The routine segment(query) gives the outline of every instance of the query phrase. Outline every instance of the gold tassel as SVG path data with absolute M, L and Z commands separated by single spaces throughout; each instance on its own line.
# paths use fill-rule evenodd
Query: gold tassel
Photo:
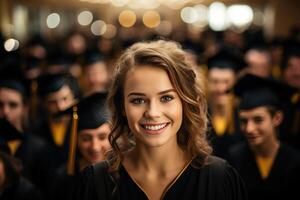
M 75 169 L 75 158 L 76 154 L 77 138 L 77 131 L 78 121 L 77 106 L 73 106 L 73 110 L 72 125 L 69 150 L 69 154 L 67 166 L 67 174 L 70 175 L 74 175 Z

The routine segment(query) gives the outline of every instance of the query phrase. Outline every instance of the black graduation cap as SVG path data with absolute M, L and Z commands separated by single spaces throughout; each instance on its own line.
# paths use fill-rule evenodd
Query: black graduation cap
M 292 57 L 296 57 L 300 58 L 300 43 L 295 43 L 285 46 L 283 54 L 283 57 L 281 65 L 282 69 L 286 68 L 289 60 Z
M 37 81 L 38 85 L 38 92 L 39 96 L 44 97 L 48 94 L 51 93 L 55 92 L 59 90 L 65 85 L 69 85 L 71 89 L 73 92 L 76 91 L 77 84 L 76 81 L 70 74 L 66 73 L 60 73 L 58 74 L 45 74 L 39 77 Z
M 102 54 L 97 50 L 90 50 L 86 52 L 84 56 L 83 63 L 83 67 L 93 64 L 97 62 L 104 62 L 104 58 Z
M 60 51 L 62 50 L 57 50 L 57 51 L 50 53 L 47 57 L 47 67 L 56 66 L 56 65 L 60 67 L 61 67 L 62 70 L 67 70 L 70 66 L 70 65 L 74 63 L 75 61 L 74 57 L 70 56 L 68 56 L 64 53 Z
M 71 107 L 64 111 L 57 113 L 56 116 L 59 116 L 68 114 L 73 116 L 72 123 L 69 152 L 69 156 L 68 160 L 67 171 L 69 175 L 74 175 L 74 168 L 75 156 L 77 141 L 77 132 L 86 129 L 94 129 L 99 127 L 104 123 L 108 122 L 110 116 L 107 107 L 106 101 L 107 93 L 96 93 L 92 95 L 83 99 Z
M 244 109 L 246 110 L 261 106 L 273 106 L 280 109 L 283 104 L 289 101 L 291 97 L 296 91 L 296 89 L 290 87 L 271 78 L 263 78 L 250 74 L 246 74 L 238 80 L 233 88 L 234 92 L 240 99 L 239 109 Z
M 27 70 L 28 70 L 36 68 L 41 68 L 43 64 L 44 60 L 42 59 L 31 56 L 29 56 L 25 58 L 23 64 L 25 72 Z
M 47 47 L 47 42 L 43 36 L 39 34 L 35 33 L 36 34 L 33 34 L 31 38 L 28 40 L 27 45 L 28 46 L 40 46 Z
M 29 90 L 27 86 L 26 88 L 26 81 L 23 77 L 21 73 L 21 72 L 13 70 L 7 69 L 8 70 L 4 69 L 6 70 L 1 70 L 0 74 L 0 87 L 8 88 L 14 90 L 15 90 L 22 94 L 23 97 L 28 97 L 29 95 Z
M 245 65 L 242 55 L 232 49 L 231 49 L 226 48 L 222 49 L 217 53 L 213 56 L 208 59 L 207 61 L 207 65 L 208 69 L 216 68 L 227 69 L 231 69 L 237 72 L 242 69 Z
M 17 139 L 23 139 L 24 135 L 19 131 L 10 123 L 4 118 L 0 118 L 0 144 L 1 150 L 5 151 L 9 151 L 9 149 L 3 149 L 1 148 L 6 146 L 4 145 L 9 141 Z
M 107 93 L 96 93 L 92 95 L 84 98 L 75 104 L 71 107 L 64 111 L 60 112 L 56 114 L 57 116 L 66 115 L 72 115 L 73 111 L 73 107 L 75 106 L 77 107 L 78 123 L 78 131 L 85 129 L 93 129 L 97 128 L 108 121 L 109 117 L 110 117 L 106 103 Z

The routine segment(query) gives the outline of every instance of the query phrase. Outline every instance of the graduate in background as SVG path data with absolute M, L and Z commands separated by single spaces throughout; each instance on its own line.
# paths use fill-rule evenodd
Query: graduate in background
M 223 48 L 215 55 L 208 59 L 207 65 L 208 69 L 207 74 L 207 79 L 208 107 L 210 121 L 209 132 L 211 143 L 214 150 L 214 154 L 223 158 L 227 158 L 228 152 L 228 148 L 242 139 L 242 134 L 240 133 L 237 109 L 236 108 L 236 104 L 233 93 L 229 91 L 233 86 L 237 78 L 238 74 L 243 67 L 244 64 L 241 55 L 232 48 L 230 53 L 228 48 Z
M 246 199 L 246 196 L 243 183 L 236 171 L 224 160 L 210 155 L 211 149 L 206 138 L 207 114 L 207 106 L 203 88 L 198 84 L 196 75 L 186 58 L 186 54 L 175 42 L 159 40 L 157 41 L 136 43 L 125 51 L 116 64 L 116 72 L 108 98 L 109 107 L 112 114 L 112 131 L 109 136 L 112 147 L 112 151 L 108 154 L 107 161 L 89 167 L 84 170 L 76 198 L 81 200 L 112 199 L 149 199 L 153 200 L 164 199 L 175 199 L 239 200 Z
M 284 53 L 283 61 L 282 62 L 283 82 L 288 85 L 297 89 L 297 93 L 292 96 L 289 103 L 284 109 L 285 118 L 280 128 L 282 132 L 281 131 L 280 139 L 294 146 L 300 151 L 300 44 L 294 44 L 286 47 Z
M 7 153 L 5 147 L 7 142 L 17 139 L 20 139 L 22 135 L 16 128 L 5 119 L 0 119 L 0 200 L 41 200 L 41 194 L 32 183 L 21 175 L 22 163 L 18 160 L 12 156 Z
M 23 176 L 24 176 L 34 183 L 35 185 L 40 187 L 43 178 L 43 168 L 42 165 L 44 154 L 47 148 L 45 141 L 41 138 L 31 133 L 30 129 L 29 131 L 28 116 L 29 102 L 28 93 L 23 82 L 7 76 L 7 78 L 0 78 L 0 119 L 6 119 L 21 133 L 20 136 L 14 139 L 11 139 L 2 144 L 2 147 L 6 149 L 9 154 L 19 159 L 22 163 L 23 168 L 21 172 Z
M 93 51 L 88 51 L 85 56 L 84 58 L 83 67 L 82 80 L 84 96 L 88 96 L 94 93 L 101 92 L 107 92 L 107 91 L 109 84 L 110 77 L 108 67 L 103 57 L 100 53 L 95 50 Z
M 70 108 L 58 114 L 61 115 L 66 115 L 64 114 L 72 115 L 74 106 L 78 107 L 77 108 L 78 121 L 73 121 L 78 124 L 78 137 L 76 146 L 78 146 L 77 151 L 77 156 L 73 170 L 68 172 L 66 164 L 65 164 L 59 168 L 56 174 L 56 178 L 53 183 L 53 188 L 50 194 L 53 195 L 50 199 L 57 200 L 74 200 L 74 193 L 79 180 L 79 175 L 82 170 L 86 167 L 101 161 L 105 159 L 105 154 L 108 149 L 110 149 L 110 145 L 108 140 L 108 136 L 111 130 L 111 127 L 108 121 L 110 116 L 107 108 L 106 101 L 107 93 L 96 93 L 92 95 L 83 99 L 78 103 L 74 105 Z
M 236 145 L 230 148 L 230 159 L 232 164 L 239 172 L 246 184 L 250 200 L 283 199 L 292 199 L 299 195 L 298 183 L 300 179 L 300 152 L 288 145 L 280 141 L 277 137 L 277 132 L 278 128 L 281 123 L 284 116 L 280 106 L 290 97 L 294 90 L 271 79 L 265 79 L 253 75 L 247 74 L 238 81 L 234 88 L 235 93 L 240 97 L 239 112 L 240 124 L 247 141 Z
M 69 142 L 70 136 L 71 116 L 63 116 L 59 118 L 54 118 L 53 115 L 68 108 L 75 103 L 76 94 L 74 85 L 75 83 L 73 78 L 68 74 L 49 74 L 41 76 L 38 81 L 38 94 L 41 99 L 42 105 L 44 109 L 44 116 L 40 116 L 39 121 L 34 125 L 33 132 L 43 138 L 50 145 L 49 151 L 47 156 L 48 162 L 48 166 L 51 170 L 55 170 L 63 163 L 67 161 Z

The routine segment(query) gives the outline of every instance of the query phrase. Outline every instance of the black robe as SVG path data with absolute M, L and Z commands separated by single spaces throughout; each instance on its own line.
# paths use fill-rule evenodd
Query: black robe
M 45 174 L 48 170 L 47 160 L 46 160 L 48 148 L 44 140 L 37 136 L 26 132 L 22 133 L 21 142 L 13 156 L 21 161 L 22 169 L 21 174 L 33 184 L 41 190 L 46 187 L 45 185 L 47 181 L 46 180 Z M 0 145 L 0 150 L 5 152 L 11 154 L 10 150 L 7 143 Z
M 193 167 L 191 163 L 183 172 L 170 188 L 168 189 L 163 198 L 165 200 L 199 199 L 212 200 L 243 200 L 247 198 L 243 181 L 234 169 L 225 161 L 219 158 L 213 156 L 209 158 L 209 164 L 198 168 Z M 120 179 L 117 181 L 107 172 L 105 163 L 103 162 L 87 168 L 83 171 L 76 199 L 85 200 L 104 200 L 109 199 L 111 200 L 128 199 L 132 200 L 137 199 L 142 200 L 147 198 L 145 194 L 135 183 L 129 176 L 124 167 L 121 166 L 119 171 Z
M 236 109 L 234 109 L 233 114 L 233 119 L 234 132 L 230 133 L 229 130 L 229 125 L 227 126 L 224 134 L 220 136 L 216 132 L 211 122 L 208 126 L 209 130 L 208 135 L 208 139 L 209 139 L 213 148 L 213 154 L 224 159 L 228 159 L 228 149 L 235 144 L 236 144 L 245 139 L 243 135 L 240 130 L 240 126 L 239 122 L 238 113 Z
M 290 102 L 288 103 L 290 104 L 285 104 L 281 107 L 283 107 L 284 117 L 283 121 L 280 126 L 279 136 L 280 140 L 285 142 L 296 147 L 300 152 L 300 97 L 298 101 L 294 103 Z
M 42 171 L 41 166 L 42 168 L 43 160 L 44 154 L 47 148 L 46 144 L 42 139 L 37 136 L 33 135 L 29 133 L 26 133 L 20 145 L 14 155 L 14 157 L 15 157 L 21 160 L 23 169 L 22 170 L 22 175 L 28 179 L 35 184 L 38 185 L 42 175 Z
M 256 163 L 255 158 L 249 147 L 246 143 L 242 143 L 235 146 L 230 149 L 230 162 L 237 170 L 242 177 L 246 185 L 249 197 L 249 200 L 254 200 L 281 199 L 294 199 L 293 196 L 299 196 L 299 188 L 298 188 L 300 177 L 300 153 L 295 149 L 285 144 L 281 144 L 275 159 L 269 175 L 264 181 L 261 176 L 258 167 Z
M 49 169 L 51 169 L 52 173 L 56 173 L 55 172 L 60 166 L 66 162 L 68 158 L 69 148 L 70 139 L 71 131 L 71 121 L 70 121 L 66 130 L 64 141 L 62 145 L 60 146 L 56 145 L 54 139 L 53 139 L 51 130 L 50 125 L 47 119 L 43 119 L 36 125 L 32 128 L 32 132 L 40 137 L 44 139 L 44 140 L 47 144 L 48 148 L 46 153 L 47 157 L 45 161 L 46 161 Z
M 77 161 L 75 164 L 75 171 L 73 175 L 68 175 L 67 172 L 67 166 L 68 165 L 64 164 L 59 168 L 55 174 L 55 178 L 54 178 L 50 188 L 49 197 L 48 199 L 53 200 L 74 200 L 75 190 L 76 192 L 76 187 L 79 183 L 80 179 L 80 175 L 79 164 Z
M 40 192 L 26 179 L 22 177 L 19 178 L 19 179 L 15 181 L 12 185 L 6 188 L 5 189 L 4 191 L 0 192 L 0 199 L 3 200 L 41 200 L 42 198 Z

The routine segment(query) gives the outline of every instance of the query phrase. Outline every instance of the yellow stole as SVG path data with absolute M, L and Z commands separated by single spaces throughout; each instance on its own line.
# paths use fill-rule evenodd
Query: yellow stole
M 215 133 L 219 136 L 220 136 L 224 135 L 227 127 L 227 121 L 226 117 L 218 116 L 214 116 L 212 119 L 212 123 L 215 130 Z
M 54 141 L 57 146 L 62 146 L 65 140 L 65 138 L 67 130 L 68 125 L 68 121 L 66 120 L 55 121 L 50 119 L 50 126 L 52 137 Z
M 216 135 L 219 136 L 223 136 L 226 132 L 226 130 L 228 134 L 233 134 L 235 130 L 234 129 L 233 108 L 234 110 L 233 102 L 233 98 L 235 98 L 231 95 L 227 103 L 227 107 L 228 109 L 225 115 L 225 116 L 216 115 L 212 117 L 212 124 L 215 130 Z
M 266 179 L 268 177 L 272 167 L 274 159 L 272 158 L 265 158 L 260 156 L 256 156 L 256 162 L 258 166 L 260 173 L 261 177 L 264 179 Z
M 12 155 L 16 155 L 15 154 L 22 142 L 20 139 L 15 139 L 17 140 L 8 141 L 7 144 L 9 148 Z

